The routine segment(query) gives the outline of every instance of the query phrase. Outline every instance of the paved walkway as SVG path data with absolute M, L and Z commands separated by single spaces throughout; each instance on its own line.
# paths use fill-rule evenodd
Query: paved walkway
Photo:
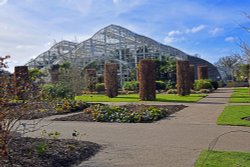
M 240 127 L 220 126 L 216 125 L 216 119 L 228 103 L 228 99 L 232 92 L 232 89 L 224 88 L 226 89 L 220 89 L 203 99 L 200 102 L 193 104 L 188 103 L 189 107 L 173 115 L 168 119 L 162 120 L 155 123 L 147 124 L 130 124 L 108 123 L 82 122 L 55 122 L 46 128 L 50 131 L 58 131 L 62 133 L 62 138 L 71 138 L 72 129 L 77 129 L 81 134 L 86 133 L 86 136 L 82 136 L 82 140 L 89 140 L 104 145 L 104 148 L 98 154 L 87 161 L 83 162 L 79 167 L 190 167 L 194 166 L 195 161 L 201 150 L 207 149 L 212 140 L 221 134 L 234 130 L 250 130 L 248 127 Z M 220 138 L 215 147 L 216 150 L 241 151 L 250 151 L 250 135 L 242 132 L 234 132 Z M 38 132 L 37 132 L 32 135 L 38 136 Z

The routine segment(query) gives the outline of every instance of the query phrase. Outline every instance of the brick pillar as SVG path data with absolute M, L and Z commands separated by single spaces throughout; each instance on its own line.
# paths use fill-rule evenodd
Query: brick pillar
M 190 65 L 189 68 L 189 76 L 190 82 L 189 80 L 190 84 L 190 89 L 193 89 L 193 85 L 195 80 L 195 66 L 194 65 Z
M 86 75 L 87 87 L 89 90 L 89 91 L 93 92 L 95 88 L 96 80 L 96 69 L 86 69 L 85 71 Z
M 202 79 L 208 79 L 208 67 L 206 66 L 198 66 L 198 71 L 197 69 L 198 74 L 198 78 L 199 80 Z
M 190 82 L 189 73 L 190 75 L 189 68 L 189 61 L 177 61 L 176 64 L 176 70 L 177 86 L 177 91 L 180 96 L 182 96 L 189 95 L 190 93 Z
M 118 68 L 117 64 L 113 63 L 106 63 L 104 66 L 104 80 L 106 92 L 106 95 L 111 98 L 116 97 L 118 94 L 118 85 L 117 68 Z
M 156 99 L 156 95 L 155 91 L 156 87 L 155 80 L 156 76 L 155 75 L 155 61 L 151 60 L 143 59 L 145 60 L 140 60 L 139 65 L 139 95 L 141 100 L 154 100 Z
M 51 83 L 55 83 L 59 82 L 59 67 L 61 66 L 57 65 L 52 65 L 52 66 L 49 70 L 49 71 L 51 78 Z
M 18 99 L 27 100 L 29 97 L 29 90 L 30 84 L 28 68 L 27 66 L 17 66 L 16 65 L 14 74 L 15 88 L 15 93 Z

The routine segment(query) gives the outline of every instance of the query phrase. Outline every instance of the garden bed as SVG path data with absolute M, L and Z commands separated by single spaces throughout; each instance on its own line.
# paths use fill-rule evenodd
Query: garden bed
M 3 166 L 8 167 L 17 166 L 28 167 L 32 166 L 41 167 L 68 167 L 79 164 L 83 161 L 88 159 L 92 156 L 96 154 L 101 148 L 101 146 L 95 143 L 84 141 L 80 141 L 71 139 L 65 140 L 67 139 L 49 139 L 35 138 L 31 138 L 25 137 L 27 138 L 16 138 L 11 141 L 9 148 L 9 154 L 11 159 L 12 165 L 9 161 L 7 162 L 5 161 Z
M 99 106 L 92 106 L 86 109 L 82 112 L 78 114 L 73 115 L 54 119 L 54 121 L 83 121 L 96 122 L 94 121 L 101 122 L 110 122 L 131 123 L 144 123 L 157 121 L 185 108 L 187 106 L 181 105 L 133 105 L 115 106 L 101 105 Z

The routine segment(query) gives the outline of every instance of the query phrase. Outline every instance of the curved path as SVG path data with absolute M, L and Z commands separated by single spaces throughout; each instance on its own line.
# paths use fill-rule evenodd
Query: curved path
M 191 104 L 184 104 L 190 106 L 173 115 L 168 119 L 162 120 L 155 123 L 147 124 L 130 124 L 108 123 L 82 122 L 55 122 L 48 127 L 45 128 L 51 131 L 58 131 L 62 133 L 62 138 L 71 138 L 72 129 L 77 129 L 81 134 L 87 134 L 80 139 L 82 140 L 87 140 L 104 145 L 104 148 L 95 156 L 79 165 L 81 167 L 190 167 L 194 166 L 195 161 L 201 151 L 208 148 L 209 144 L 218 136 L 226 132 L 237 130 L 250 130 L 250 127 L 242 127 L 220 126 L 216 125 L 216 119 L 228 103 L 228 99 L 232 93 L 232 89 L 224 88 L 216 91 L 197 103 Z M 249 134 L 239 132 L 235 132 L 222 137 L 216 144 L 215 149 L 219 150 L 238 151 L 250 151 L 250 145 Z M 38 132 L 31 134 L 37 136 Z

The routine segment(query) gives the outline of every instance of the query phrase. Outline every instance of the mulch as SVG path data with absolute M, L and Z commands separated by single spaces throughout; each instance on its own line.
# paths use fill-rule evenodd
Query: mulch
M 9 155 L 11 161 L 3 161 L 5 167 L 29 167 L 33 166 L 40 167 L 68 167 L 79 164 L 83 161 L 88 159 L 92 156 L 96 154 L 101 148 L 101 146 L 95 143 L 90 142 L 86 141 L 80 141 L 72 139 L 53 139 L 35 138 L 23 137 L 19 137 L 13 139 L 9 146 Z M 39 152 L 38 146 L 42 144 L 47 146 L 44 152 Z

